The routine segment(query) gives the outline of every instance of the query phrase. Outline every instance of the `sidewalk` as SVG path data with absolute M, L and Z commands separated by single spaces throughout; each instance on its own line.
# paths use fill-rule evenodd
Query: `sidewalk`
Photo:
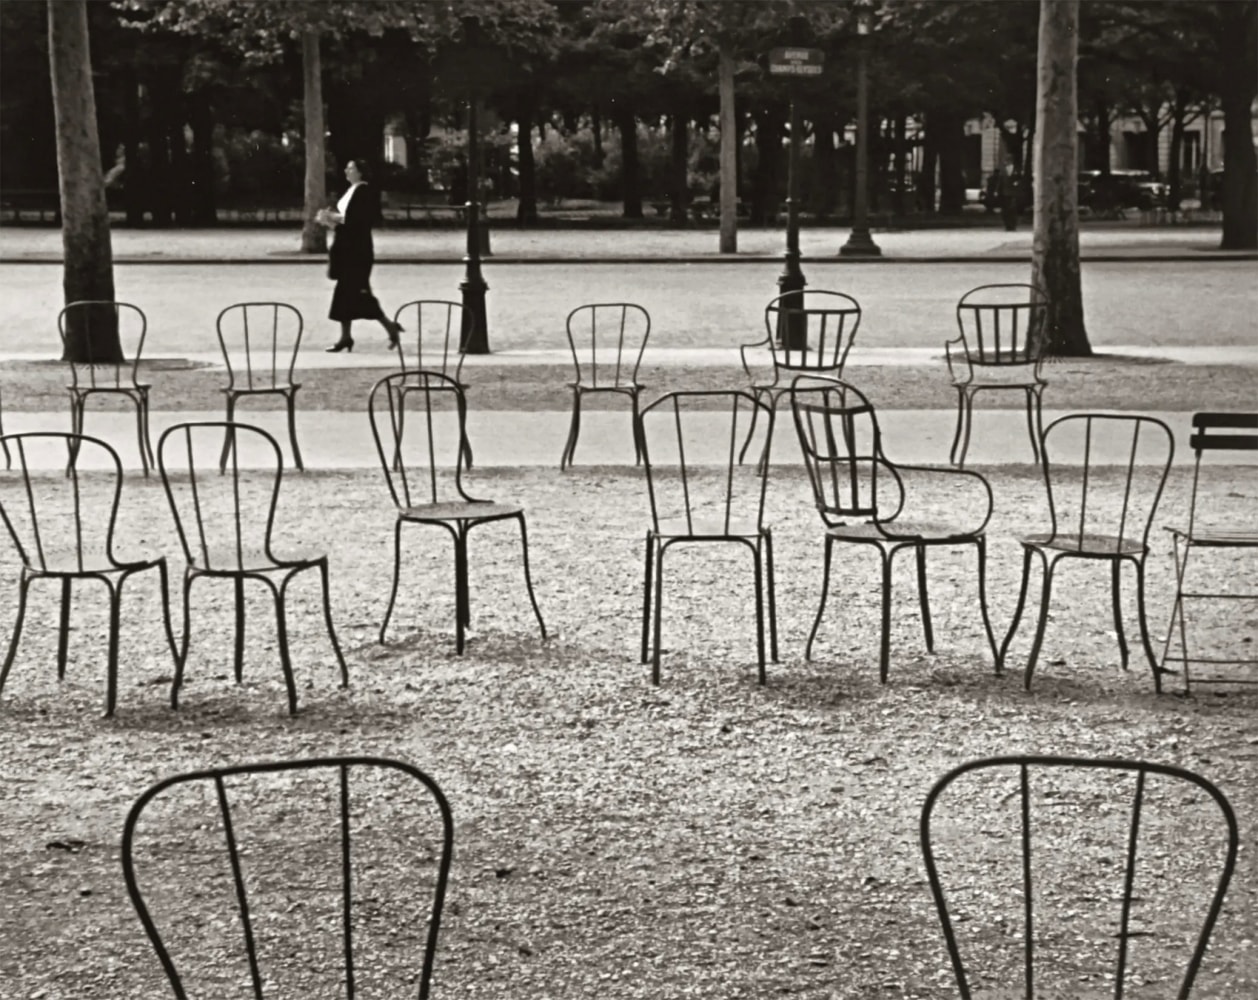
M 587 263 L 726 263 L 780 261 L 784 250 L 784 230 L 740 229 L 737 255 L 720 255 L 716 229 L 518 229 L 506 222 L 491 234 L 493 264 L 537 264 L 580 260 Z M 800 233 L 802 260 L 865 264 L 882 262 L 951 263 L 1031 260 L 1032 234 L 1028 227 L 1010 234 L 994 222 L 992 228 L 933 229 L 873 232 L 883 256 L 871 258 L 837 257 L 850 232 L 844 228 L 805 228 Z M 116 264 L 209 263 L 302 263 L 324 266 L 325 256 L 300 254 L 297 228 L 233 229 L 206 230 L 154 230 L 114 229 L 110 237 Z M 1088 261 L 1185 261 L 1258 260 L 1258 252 L 1218 250 L 1219 226 L 1140 227 L 1130 223 L 1114 223 L 1081 230 L 1081 259 Z M 375 233 L 378 263 L 455 263 L 465 255 L 465 235 L 457 229 L 385 229 Z M 62 259 L 61 233 L 51 228 L 0 227 L 0 263 L 49 263 Z

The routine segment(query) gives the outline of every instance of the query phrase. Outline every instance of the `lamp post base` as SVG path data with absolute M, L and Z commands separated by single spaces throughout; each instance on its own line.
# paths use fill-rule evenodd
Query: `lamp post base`
M 470 354 L 490 354 L 488 343 L 486 301 L 487 283 L 481 278 L 469 275 L 459 286 L 462 298 L 463 312 L 463 327 L 461 331 L 461 342 L 464 352 Z
M 779 323 L 775 338 L 780 347 L 796 351 L 807 350 L 807 335 L 806 316 L 802 310 L 785 310 L 779 311 Z M 799 264 L 799 254 L 788 252 L 785 259 L 785 268 L 777 282 L 780 295 L 802 293 L 807 283 Z
M 839 256 L 881 256 L 881 248 L 873 241 L 868 228 L 858 228 L 854 227 L 851 232 L 846 243 L 842 245 L 839 251 Z

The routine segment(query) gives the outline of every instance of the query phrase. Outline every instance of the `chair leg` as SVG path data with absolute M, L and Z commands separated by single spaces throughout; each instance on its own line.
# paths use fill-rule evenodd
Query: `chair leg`
M 580 429 L 581 405 L 582 394 L 579 388 L 573 387 L 573 406 L 568 437 L 561 455 L 560 466 L 561 470 L 571 465 L 574 459 L 575 449 Z
M 963 396 L 963 423 L 964 427 L 960 450 L 954 463 L 959 468 L 963 468 L 969 446 L 972 429 L 972 408 L 974 392 L 969 390 L 962 390 Z
M 461 453 L 466 469 L 470 470 L 473 466 L 473 455 L 470 441 L 464 429 L 461 439 L 460 445 Z
M 71 397 L 71 434 L 78 436 L 82 436 L 85 417 L 85 400 L 81 397 Z M 70 444 L 66 474 L 68 476 L 77 463 L 78 447 L 76 441 L 72 440 Z
M 322 589 L 324 618 L 330 640 L 340 668 L 341 676 L 341 688 L 348 688 L 349 684 L 348 671 L 337 635 L 333 624 L 330 601 L 330 586 L 328 561 L 325 556 L 318 562 Z
M 764 586 L 763 573 L 760 550 L 758 546 L 749 546 L 753 556 L 755 596 L 756 625 L 758 671 L 759 684 L 762 686 L 766 684 L 765 644 Z
M 521 512 L 518 519 L 521 533 L 523 568 L 527 591 L 536 617 L 538 621 L 543 641 L 547 638 L 547 631 L 535 595 L 531 577 L 528 547 L 527 530 L 524 516 Z
M 881 629 L 879 663 L 880 682 L 886 684 L 889 673 L 889 647 L 891 619 L 892 567 L 895 554 L 898 550 L 893 548 L 889 552 L 885 551 L 879 545 L 878 550 L 881 561 Z
M 629 394 L 631 402 L 631 412 L 633 423 L 632 427 L 635 452 L 635 465 L 641 464 L 643 457 L 643 446 L 641 422 L 639 406 L 639 394 L 637 390 L 633 390 Z
M 290 441 L 296 468 L 300 471 L 304 471 L 304 466 L 297 438 L 295 419 L 295 391 L 291 391 L 284 394 L 286 399 L 287 407 L 287 419 Z
M 1056 562 L 1041 555 L 1043 562 L 1043 572 L 1041 602 L 1035 635 L 1025 671 L 1024 678 L 1024 686 L 1026 690 L 1030 689 L 1031 681 L 1038 658 L 1046 625 L 1051 596 L 1052 582 L 1052 576 Z
M 653 636 L 652 669 L 652 683 L 658 687 L 660 680 L 663 578 L 663 559 L 667 544 L 662 542 L 656 554 Z
M 143 417 L 143 434 L 145 450 L 148 457 L 149 468 L 156 468 L 156 461 L 151 441 L 150 424 L 150 404 L 148 391 L 144 390 L 141 394 Z
M 1030 568 L 1033 551 L 1030 547 L 1024 546 L 1023 553 L 1024 557 L 1019 595 L 1011 621 L 997 658 L 997 674 L 1003 673 L 1006 655 L 1012 640 L 1018 628 L 1024 610 L 1028 587 Z
M 106 703 L 106 717 L 112 717 L 116 706 L 117 696 L 117 682 L 121 597 L 125 576 L 118 581 L 116 587 L 106 578 L 102 578 L 109 592 L 110 608 L 110 619 L 108 643 Z
M 224 441 L 220 456 L 220 474 L 224 473 L 228 458 L 235 446 L 235 436 L 232 428 L 228 426 L 225 430 Z M 226 420 L 230 425 L 235 419 L 235 411 L 236 397 L 229 393 L 226 399 Z
M 758 418 L 759 408 L 757 404 L 751 407 L 751 421 L 748 430 L 747 437 L 738 455 L 738 462 L 741 466 L 745 458 L 746 453 L 752 441 Z M 757 390 L 752 390 L 753 398 L 758 405 L 760 399 L 761 392 Z
M 975 542 L 977 551 L 978 569 L 978 583 L 981 613 L 985 630 L 993 656 L 996 673 L 1002 672 L 1001 655 L 998 649 L 992 625 L 988 606 L 986 588 L 986 545 L 984 537 L 979 537 Z
M 1037 464 L 1041 461 L 1043 455 L 1042 446 L 1044 432 L 1042 410 L 1043 385 L 1039 385 L 1034 388 L 1035 421 L 1034 454 Z
M 146 478 L 149 474 L 149 453 L 146 430 L 147 418 L 147 409 L 142 394 L 135 399 L 136 407 L 137 435 L 138 448 L 142 466 L 143 474 Z
M 920 607 L 924 631 L 927 653 L 934 653 L 934 639 L 929 604 L 927 581 L 926 548 L 924 545 L 915 545 L 915 549 Z
M 385 644 L 386 630 L 393 612 L 398 591 L 400 576 L 400 547 L 402 522 L 399 518 L 395 524 L 395 533 L 393 579 L 387 608 L 380 628 L 378 640 L 379 644 Z
M 165 632 L 174 663 L 178 665 L 179 655 L 173 630 L 170 602 L 168 570 L 165 558 L 161 558 L 155 563 L 159 571 L 163 621 Z
M 1115 559 L 1111 565 L 1111 588 L 1112 606 L 1116 636 L 1120 651 L 1122 669 L 1127 671 L 1129 662 L 1129 652 L 1122 621 L 1120 589 L 1121 579 L 1121 560 Z
M 1039 463 L 1039 433 L 1037 417 L 1038 409 L 1036 402 L 1038 395 L 1034 387 L 1027 387 L 1025 391 L 1026 399 L 1026 414 L 1028 430 L 1032 446 L 1033 461 L 1037 464 Z
M 237 685 L 241 684 L 243 679 L 243 664 L 245 629 L 245 604 L 244 581 L 243 577 L 237 577 L 234 582 L 235 628 L 234 653 L 234 669 L 235 681 Z
M 178 709 L 178 695 L 183 682 L 190 641 L 190 592 L 191 584 L 194 578 L 190 571 L 185 571 L 182 591 L 183 621 L 183 628 L 181 644 L 171 688 L 171 709 Z
M 19 582 L 17 615 L 5 660 L 0 668 L 0 693 L 2 691 L 11 667 L 15 658 L 23 627 L 26 608 L 28 591 L 32 579 L 23 574 Z
M 768 595 L 770 646 L 771 661 L 775 663 L 779 662 L 776 616 L 775 582 L 772 540 L 772 535 L 770 529 L 765 529 L 763 533 L 765 542 Z
M 957 419 L 949 457 L 950 464 L 958 465 L 958 450 L 963 436 L 965 412 L 964 389 L 957 387 Z
M 828 593 L 833 543 L 833 538 L 827 534 L 825 542 L 823 561 L 823 579 L 820 600 L 817 614 L 806 644 L 805 659 L 810 661 L 812 657 L 812 647 L 825 609 Z
M 406 394 L 403 387 L 398 389 L 396 400 L 396 411 L 391 414 L 394 426 L 394 435 L 395 447 L 393 461 L 393 470 L 401 469 L 402 461 L 401 450 L 404 432 L 405 406 Z
M 466 560 L 465 539 L 461 523 L 454 534 L 454 557 L 456 620 L 456 653 L 461 655 L 464 649 L 465 637 L 465 597 L 464 586 L 466 578 Z
M 277 642 L 286 689 L 290 717 L 297 714 L 297 695 L 288 642 L 285 605 L 287 585 L 294 578 L 290 575 L 285 577 L 282 583 L 277 588 L 270 580 L 266 581 L 272 591 L 276 608 L 277 630 Z
M 470 525 L 464 523 L 462 532 L 463 544 L 463 567 L 462 618 L 465 628 L 470 629 L 471 625 L 470 600 L 470 560 L 468 540 Z
M 1182 557 L 1180 551 L 1180 538 L 1177 534 L 1174 540 L 1174 555 L 1176 571 L 1176 594 L 1167 628 L 1162 657 L 1162 664 L 1155 672 L 1155 690 L 1161 693 L 1161 678 L 1163 674 L 1176 672 L 1165 667 L 1174 633 L 1178 630 L 1186 693 L 1190 693 L 1190 678 L 1186 634 L 1186 618 L 1184 608 L 1184 584 L 1189 553 L 1192 546 L 1185 539 Z
M 644 565 L 643 612 L 642 622 L 641 655 L 640 663 L 645 664 L 649 659 L 649 648 L 650 628 L 652 604 L 651 599 L 651 592 L 653 584 L 653 571 L 654 537 L 648 530 L 646 537 Z
M 1138 622 L 1141 634 L 1142 645 L 1154 676 L 1156 693 L 1161 693 L 1161 670 L 1159 666 L 1153 649 L 1148 630 L 1145 595 L 1144 556 L 1134 561 L 1137 573 L 1137 592 Z
M 65 677 L 68 654 L 68 643 L 70 626 L 71 594 L 71 579 L 64 576 L 61 581 L 61 592 L 57 658 L 57 672 L 59 681 L 63 681 Z

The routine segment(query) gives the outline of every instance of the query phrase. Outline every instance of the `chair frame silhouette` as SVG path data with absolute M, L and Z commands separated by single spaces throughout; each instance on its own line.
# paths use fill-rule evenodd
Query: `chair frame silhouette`
M 276 608 L 277 641 L 290 714 L 297 714 L 298 700 L 288 640 L 286 605 L 287 590 L 294 577 L 307 570 L 317 570 L 321 580 L 323 613 L 328 635 L 339 665 L 343 689 L 349 685 L 348 671 L 331 616 L 329 562 L 326 554 L 277 555 L 271 546 L 283 470 L 282 454 L 275 438 L 262 428 L 238 422 L 206 421 L 177 423 L 163 432 L 158 443 L 158 466 L 186 563 L 182 586 L 183 629 L 171 691 L 171 708 L 177 708 L 189 650 L 191 629 L 190 596 L 193 583 L 201 578 L 230 580 L 234 583 L 235 613 L 234 674 L 237 685 L 243 681 L 246 580 L 262 582 L 270 592 Z M 220 546 L 207 534 L 202 494 L 206 491 L 199 477 L 193 435 L 220 433 L 234 442 L 230 465 L 235 528 L 233 536 Z M 242 512 L 245 506 L 240 490 L 239 441 L 254 438 L 275 460 L 261 539 L 245 538 Z M 174 473 L 187 474 L 189 500 L 186 506 L 178 501 L 172 482 Z M 188 461 L 176 468 L 168 459 L 168 442 L 171 450 L 181 442 Z
M 653 526 L 646 532 L 641 663 L 652 663 L 652 684 L 660 684 L 664 554 L 674 545 L 688 543 L 737 543 L 746 547 L 753 555 L 756 612 L 758 677 L 760 685 L 766 684 L 764 609 L 766 581 L 771 660 L 778 663 L 778 652 L 772 530 L 764 525 L 764 507 L 768 476 L 759 475 L 754 520 L 749 530 L 737 531 L 734 519 L 734 473 L 739 436 L 738 419 L 740 403 L 746 402 L 753 416 L 762 411 L 767 422 L 764 459 L 767 464 L 774 420 L 774 409 L 745 390 L 696 390 L 669 392 L 650 403 L 639 414 L 637 435 L 646 474 Z M 682 424 L 685 407 L 693 401 L 728 399 L 730 420 L 724 493 L 715 500 L 721 514 L 712 520 L 697 518 L 697 510 L 713 506 L 708 495 L 698 496 L 691 483 L 692 468 L 686 457 Z M 670 411 L 677 435 L 680 482 L 685 513 L 677 518 L 661 518 L 657 471 L 650 458 L 646 430 L 647 421 L 656 415 L 663 421 Z M 677 528 L 670 527 L 674 519 L 681 522 Z
M 109 591 L 110 607 L 107 670 L 106 716 L 112 716 L 116 707 L 121 598 L 124 584 L 133 574 L 155 568 L 159 574 L 166 638 L 176 664 L 178 659 L 170 613 L 168 569 L 164 555 L 146 554 L 146 558 L 123 560 L 115 555 L 114 538 L 123 478 L 122 464 L 114 448 L 97 438 L 52 431 L 36 431 L 0 437 L 7 451 L 12 444 L 21 474 L 30 534 L 25 540 L 0 497 L 0 515 L 23 563 L 18 586 L 18 612 L 5 659 L 0 671 L 1 692 L 17 652 L 22 633 L 30 585 L 39 578 L 60 581 L 61 593 L 57 659 L 58 680 L 64 680 L 67 662 L 71 603 L 71 586 L 74 580 L 100 580 Z M 56 442 L 63 442 L 68 455 L 77 457 L 87 448 L 108 459 L 106 472 L 113 475 L 112 501 L 108 513 L 83 507 L 77 461 L 70 462 L 64 487 L 72 491 L 73 529 L 57 524 L 47 533 L 41 525 L 27 457 L 28 443 L 37 449 Z M 84 549 L 84 521 L 90 516 L 106 519 L 104 533 L 94 533 L 104 539 L 104 550 L 91 559 Z M 73 537 L 73 552 L 68 562 L 57 561 L 51 547 Z
M 279 395 L 285 402 L 288 432 L 295 466 L 298 470 L 305 470 L 295 429 L 296 394 L 302 384 L 294 381 L 294 370 L 302 339 L 304 322 L 301 312 L 291 304 L 275 301 L 236 302 L 222 310 L 216 319 L 216 329 L 228 376 L 228 385 L 221 389 L 226 399 L 226 420 L 230 423 L 236 422 L 236 405 L 242 397 L 257 395 Z M 243 345 L 243 371 L 234 367 L 225 326 L 238 318 Z M 255 367 L 253 347 L 259 339 L 270 365 Z M 220 472 L 224 471 L 233 442 L 229 435 L 224 441 L 219 464 Z M 295 332 L 291 333 L 291 345 L 281 343 L 286 332 L 281 316 L 287 317 L 287 323 L 295 322 Z M 250 325 L 250 315 L 263 316 L 260 335 L 256 337 Z M 269 334 L 266 329 L 265 314 L 270 311 Z
M 1189 591 L 1185 589 L 1189 558 L 1193 549 L 1228 550 L 1233 552 L 1258 551 L 1258 525 L 1224 528 L 1198 522 L 1202 461 L 1207 452 L 1258 452 L 1258 412 L 1198 412 L 1193 415 L 1190 445 L 1195 455 L 1192 491 L 1187 529 L 1166 527 L 1173 537 L 1176 580 L 1176 592 L 1163 649 L 1161 672 L 1169 674 L 1168 663 L 1182 663 L 1186 693 L 1191 691 L 1190 664 L 1211 664 L 1211 669 L 1221 666 L 1258 666 L 1258 658 L 1235 659 L 1212 657 L 1190 657 L 1188 647 L 1188 625 L 1184 607 L 1185 600 L 1258 601 L 1258 592 Z M 1258 677 L 1249 678 L 1214 675 L 1198 678 L 1203 683 L 1258 684 Z M 1180 656 L 1171 656 L 1171 642 L 1178 630 Z
M 820 379 L 841 379 L 862 318 L 862 309 L 854 298 L 842 292 L 818 289 L 802 289 L 779 295 L 767 304 L 764 315 L 767 334 L 764 339 L 739 347 L 742 365 L 750 383 L 749 390 L 758 400 L 767 397 L 771 408 L 776 412 L 779 399 L 790 391 L 792 383 L 801 376 L 811 376 Z M 749 352 L 768 346 L 771 353 L 773 373 L 768 381 L 757 380 L 757 366 L 750 360 Z M 791 327 L 802 327 L 806 342 L 812 344 L 815 326 L 816 346 L 795 347 L 790 337 L 799 338 L 800 331 Z M 754 421 L 738 457 L 740 464 L 744 459 L 755 430 Z M 760 461 L 761 472 L 767 469 L 763 455 Z M 803 306 L 791 304 L 797 298 Z
M 462 444 L 466 439 L 466 399 L 458 381 L 439 372 L 422 371 L 396 372 L 380 379 L 370 391 L 368 411 L 372 434 L 397 515 L 395 520 L 393 578 L 388 605 L 379 632 L 379 642 L 383 645 L 396 601 L 401 572 L 401 532 L 404 524 L 437 526 L 450 534 L 453 543 L 455 567 L 456 651 L 461 654 L 465 644 L 465 630 L 471 623 L 468 548 L 468 535 L 474 527 L 504 520 L 516 520 L 520 530 L 524 576 L 527 592 L 544 641 L 548 636 L 531 580 L 525 512 L 520 505 L 473 498 L 464 489 L 462 479 Z M 433 397 L 448 395 L 454 400 L 460 444 L 453 459 L 455 500 L 443 500 L 437 472 L 437 446 L 433 422 Z M 406 383 L 408 393 L 423 394 L 425 403 L 427 461 L 422 471 L 408 470 L 402 449 L 403 423 L 398 403 L 401 383 Z M 388 424 L 383 428 L 381 410 L 382 401 L 388 408 Z M 416 503 L 426 482 L 427 501 Z M 383 437 L 386 428 L 390 439 Z
M 971 438 L 973 398 L 980 391 L 1021 390 L 1026 396 L 1026 415 L 1034 462 L 1039 462 L 1039 440 L 1043 435 L 1042 394 L 1047 382 L 1040 376 L 1047 343 L 1046 324 L 1049 303 L 1042 290 L 1031 284 L 999 283 L 979 286 L 964 294 L 955 307 L 959 336 L 945 342 L 946 360 L 957 396 L 958 414 L 950 456 L 951 463 L 963 467 Z M 1029 295 L 1025 303 L 1003 301 L 1003 295 L 1025 290 Z M 983 293 L 998 300 L 984 302 Z M 958 355 L 954 358 L 953 345 L 960 345 Z M 1020 369 L 1025 377 L 1017 378 Z
M 465 318 L 463 304 L 451 300 L 421 299 L 405 303 L 395 311 L 394 321 L 404 326 L 397 339 L 396 350 L 399 360 L 399 370 L 403 372 L 435 371 L 454 381 L 465 394 L 470 387 L 462 379 L 462 369 L 466 357 L 462 341 Z M 439 348 L 424 352 L 426 325 L 431 332 L 432 326 L 425 323 L 425 318 L 433 313 L 445 313 L 443 331 L 439 321 L 435 332 L 440 336 Z M 397 412 L 399 420 L 404 424 L 405 412 L 405 398 L 411 383 L 404 381 L 397 387 L 400 393 Z M 462 459 L 467 469 L 473 468 L 473 454 L 470 441 L 465 435 L 462 442 Z M 414 338 L 415 350 L 414 363 L 408 362 L 403 344 L 408 336 Z M 408 329 L 402 320 L 407 320 L 410 324 Z M 452 363 L 452 355 L 458 359 Z M 439 358 L 439 364 L 431 363 Z
M 941 794 L 957 779 L 973 771 L 1004 768 L 1016 769 L 1021 808 L 1022 892 L 1025 918 L 1024 943 L 1025 997 L 1035 997 L 1034 932 L 1031 857 L 1030 769 L 1072 768 L 1134 774 L 1136 782 L 1127 850 L 1114 982 L 1114 996 L 1121 999 L 1126 978 L 1128 940 L 1141 932 L 1131 930 L 1130 917 L 1134 894 L 1135 863 L 1147 775 L 1156 775 L 1187 782 L 1206 792 L 1219 808 L 1228 832 L 1226 857 L 1211 902 L 1177 995 L 1182 1000 L 1188 998 L 1217 920 L 1234 870 L 1238 846 L 1238 828 L 1234 811 L 1224 794 L 1207 779 L 1181 767 L 1123 759 L 1104 759 L 1029 755 L 974 759 L 951 769 L 935 782 L 924 802 L 920 820 L 920 841 L 930 886 L 962 1000 L 970 1000 L 971 990 L 936 862 L 931 835 L 934 808 Z
M 574 378 L 568 385 L 573 395 L 570 428 L 560 462 L 560 470 L 573 465 L 581 423 L 582 399 L 587 394 L 601 393 L 623 394 L 630 400 L 636 465 L 642 461 L 641 443 L 637 436 L 641 392 L 644 387 L 638 380 L 638 372 L 651 329 L 649 312 L 642 306 L 628 302 L 584 303 L 570 312 L 566 320 L 566 331 L 574 368 Z M 599 383 L 599 370 L 609 362 L 600 360 L 600 346 L 615 359 L 610 383 Z M 609 349 L 599 332 L 610 327 L 616 331 L 614 346 Z M 626 343 L 626 326 L 632 326 L 631 333 L 642 330 L 640 339 Z M 588 314 L 589 330 L 578 333 L 577 324 L 583 325 Z M 578 338 L 584 339 L 588 334 L 588 344 L 578 345 Z M 630 324 L 630 315 L 637 317 L 637 324 Z
M 71 403 L 71 433 L 82 436 L 84 432 L 86 402 L 92 395 L 103 394 L 124 395 L 136 406 L 137 438 L 143 473 L 147 477 L 154 462 L 154 454 L 149 431 L 150 399 L 151 384 L 139 382 L 139 366 L 147 334 L 147 318 L 140 308 L 130 303 L 106 300 L 78 300 L 65 306 L 58 315 L 58 327 L 63 346 L 68 351 L 67 326 L 73 313 L 86 316 L 87 331 L 81 339 L 88 352 L 88 360 L 84 362 L 69 362 L 72 383 L 66 387 Z M 93 310 L 109 306 L 114 313 L 118 339 L 123 350 L 124 360 L 98 359 L 92 352 L 95 344 L 90 332 Z M 125 316 L 138 323 L 140 331 L 124 336 Z M 129 341 L 134 341 L 131 360 L 125 361 L 125 353 Z
M 349 817 L 351 801 L 350 770 L 374 769 L 395 771 L 418 781 L 427 791 L 440 812 L 442 845 L 437 863 L 432 904 L 417 991 L 418 1000 L 428 998 L 452 856 L 454 829 L 451 807 L 438 784 L 422 770 L 401 761 L 371 756 L 343 756 L 245 764 L 176 774 L 154 784 L 139 796 L 127 814 L 121 842 L 122 867 L 128 895 L 177 999 L 188 1000 L 183 981 L 149 909 L 137 879 L 135 859 L 136 827 L 148 804 L 172 787 L 201 782 L 212 783 L 216 794 L 232 876 L 254 998 L 263 998 L 263 977 L 259 964 L 251 909 L 232 817 L 226 778 L 330 769 L 338 773 L 340 818 L 339 826 L 341 881 L 343 892 L 341 937 L 343 946 L 346 994 L 352 998 L 356 992 L 352 906 L 352 851 Z
M 797 377 L 790 390 L 792 413 L 815 504 L 826 528 L 822 588 L 818 610 L 806 645 L 805 658 L 811 661 L 813 645 L 827 604 L 834 544 L 843 542 L 870 546 L 878 552 L 881 566 L 881 629 L 879 663 L 880 681 L 886 684 L 889 672 L 893 559 L 902 550 L 912 550 L 916 559 L 919 604 L 928 653 L 935 652 L 927 583 L 927 550 L 933 547 L 975 546 L 977 556 L 980 611 L 997 670 L 1000 664 L 986 596 L 986 528 L 992 513 L 993 499 L 990 485 L 984 477 L 968 470 L 935 468 L 894 463 L 885 456 L 875 408 L 858 389 L 843 380 L 822 381 L 813 376 Z M 909 482 L 928 478 L 977 483 L 982 513 L 976 524 L 968 528 L 899 521 L 910 495 Z M 868 419 L 868 447 L 859 448 L 856 420 Z M 890 505 L 883 501 L 888 487 L 896 498 Z
M 1120 587 L 1122 562 L 1131 562 L 1136 569 L 1139 629 L 1142 644 L 1153 674 L 1156 692 L 1161 693 L 1161 671 L 1149 637 L 1146 609 L 1144 564 L 1148 554 L 1148 537 L 1174 456 L 1174 437 L 1167 424 L 1156 418 L 1142 415 L 1081 413 L 1062 416 L 1047 427 L 1040 443 L 1040 458 L 1045 481 L 1051 524 L 1051 533 L 1021 536 L 1018 540 L 1024 552 L 1019 598 L 998 658 L 1001 669 L 1025 608 L 1032 557 L 1038 555 L 1043 570 L 1040 608 L 1033 643 L 1024 674 L 1024 687 L 1029 690 L 1044 636 L 1050 602 L 1054 568 L 1061 559 L 1072 558 L 1111 563 L 1111 588 L 1114 624 L 1124 670 L 1128 669 L 1129 653 L 1121 617 Z M 1117 534 L 1087 531 L 1089 487 L 1093 471 L 1092 451 L 1094 427 L 1099 423 L 1115 427 L 1131 425 L 1130 449 L 1126 465 L 1126 480 Z M 1055 490 L 1048 444 L 1056 429 L 1073 426 L 1081 421 L 1085 422 L 1082 474 L 1078 525 L 1059 523 L 1057 493 L 1073 495 L 1073 489 Z M 1127 520 L 1142 429 L 1146 427 L 1162 433 L 1167 451 L 1155 493 L 1137 540 L 1126 536 Z
M 3 450 L 6 470 L 11 469 L 11 456 L 7 442 L 5 439 L 5 434 L 3 424 L 3 396 L 0 392 L 0 450 Z

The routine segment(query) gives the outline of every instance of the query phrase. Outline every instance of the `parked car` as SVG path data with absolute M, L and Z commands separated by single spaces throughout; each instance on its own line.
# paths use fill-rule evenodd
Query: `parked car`
M 1082 171 L 1079 176 L 1078 204 L 1095 212 L 1118 211 L 1125 209 L 1150 209 L 1165 203 L 1167 185 L 1155 178 L 1150 171 L 1127 169 L 1113 169 L 1107 174 L 1099 170 Z

